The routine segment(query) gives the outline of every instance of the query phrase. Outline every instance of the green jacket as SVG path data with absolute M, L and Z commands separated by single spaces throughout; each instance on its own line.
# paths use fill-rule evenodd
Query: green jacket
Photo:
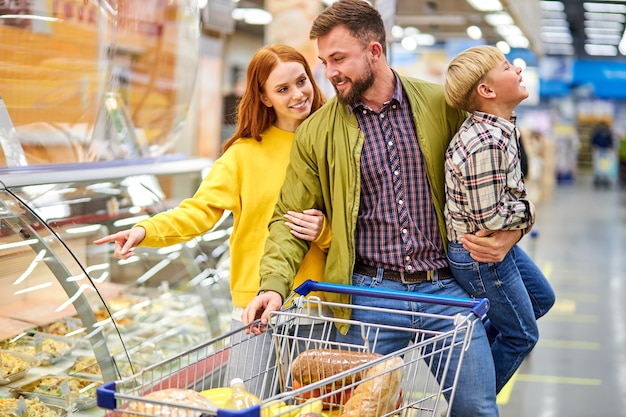
M 261 283 L 260 290 L 275 290 L 285 298 L 292 290 L 293 279 L 301 261 L 308 249 L 308 242 L 293 236 L 284 224 L 284 213 L 289 210 L 300 211 L 311 208 L 317 208 L 325 213 L 331 225 L 332 239 L 327 256 L 324 280 L 333 283 L 350 284 L 355 260 L 355 232 L 360 200 L 360 158 L 364 137 L 363 132 L 359 130 L 356 117 L 334 97 L 300 125 L 295 136 L 285 180 L 269 227 L 270 231 L 260 269 Z M 445 193 L 444 188 L 444 157 L 448 144 L 466 117 L 464 112 L 454 109 L 446 104 L 442 86 L 412 78 L 400 77 L 403 87 L 410 102 L 420 147 L 423 155 L 443 243 L 446 243 L 446 229 L 443 213 Z M 338 294 L 325 294 L 326 301 L 344 303 L 350 303 L 349 296 Z M 334 310 L 335 318 L 350 319 L 350 310 L 345 308 L 338 308 Z M 339 325 L 339 331 L 346 332 L 348 325 Z

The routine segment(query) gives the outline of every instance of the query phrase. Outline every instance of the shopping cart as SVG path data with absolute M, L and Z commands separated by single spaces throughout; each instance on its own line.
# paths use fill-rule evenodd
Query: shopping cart
M 488 300 L 436 296 L 381 289 L 374 289 L 307 281 L 295 290 L 285 304 L 290 306 L 273 313 L 266 332 L 258 336 L 248 335 L 251 326 L 261 326 L 258 322 L 235 330 L 147 368 L 129 378 L 107 383 L 97 389 L 97 405 L 108 410 L 107 416 L 231 417 L 235 416 L 258 417 L 336 416 L 347 417 L 409 416 L 438 416 L 453 400 L 458 371 L 472 335 L 474 324 L 485 315 L 489 307 Z M 152 392 L 169 388 L 190 389 L 208 394 L 228 385 L 224 376 L 229 364 L 229 354 L 236 346 L 232 343 L 243 343 L 262 337 L 272 337 L 274 352 L 271 358 L 248 357 L 248 364 L 262 358 L 267 362 L 260 373 L 251 377 L 271 387 L 273 394 L 262 400 L 260 405 L 237 411 L 211 407 L 200 407 L 145 398 Z M 452 331 L 434 332 L 426 329 L 394 328 L 386 325 L 335 319 L 326 313 L 328 307 L 363 308 L 358 306 L 330 303 L 313 296 L 305 298 L 312 291 L 331 292 L 464 307 L 468 313 L 436 318 L 450 321 Z M 411 333 L 413 342 L 407 347 L 386 355 L 372 354 L 378 331 L 389 329 Z M 350 345 L 334 342 L 332 329 L 339 322 L 360 327 L 363 338 L 363 344 Z M 380 308 L 380 314 L 425 314 Z M 343 359 L 332 361 L 329 368 L 324 355 Z M 458 361 L 450 361 L 454 350 Z M 307 356 L 314 359 L 308 362 L 302 360 Z
M 593 157 L 593 182 L 594 188 L 610 188 L 617 181 L 618 173 L 618 165 L 616 153 L 613 149 L 598 148 L 593 150 L 592 159 Z

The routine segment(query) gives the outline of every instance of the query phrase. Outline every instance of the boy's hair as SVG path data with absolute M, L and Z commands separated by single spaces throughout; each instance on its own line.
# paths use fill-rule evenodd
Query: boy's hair
M 377 9 L 364 0 L 340 0 L 335 2 L 325 9 L 314 21 L 310 33 L 310 39 L 315 40 L 327 34 L 336 27 L 344 24 L 348 29 L 351 35 L 365 45 L 372 41 L 376 41 L 382 45 L 383 53 L 386 54 L 386 33 L 383 20 Z
M 482 45 L 468 48 L 457 55 L 449 64 L 445 74 L 444 87 L 445 97 L 448 104 L 453 107 L 470 112 L 477 110 L 476 93 L 476 87 L 482 82 L 485 75 L 491 70 L 501 63 L 506 59 L 503 53 L 496 47 L 486 45 Z

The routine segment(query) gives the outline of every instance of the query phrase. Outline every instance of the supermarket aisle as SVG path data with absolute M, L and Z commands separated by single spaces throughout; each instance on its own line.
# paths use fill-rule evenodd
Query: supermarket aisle
M 626 191 L 615 187 L 610 190 L 594 190 L 590 178 L 581 178 L 576 185 L 559 186 L 556 190 L 553 200 L 538 207 L 537 238 L 527 236 L 522 243 L 549 278 L 557 294 L 557 303 L 551 312 L 540 320 L 540 342 L 498 398 L 502 417 L 626 417 Z

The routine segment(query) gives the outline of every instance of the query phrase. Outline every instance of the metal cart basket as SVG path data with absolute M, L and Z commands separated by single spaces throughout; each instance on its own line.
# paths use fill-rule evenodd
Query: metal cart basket
M 485 315 L 489 307 L 488 300 L 433 296 L 389 290 L 364 288 L 307 281 L 295 290 L 283 309 L 273 314 L 266 332 L 256 337 L 248 330 L 259 323 L 237 329 L 199 345 L 185 352 L 157 363 L 128 378 L 103 384 L 97 391 L 98 406 L 109 411 L 106 416 L 227 417 L 231 416 L 272 417 L 324 416 L 328 417 L 429 416 L 448 414 L 456 386 L 456 375 L 472 335 L 474 323 Z M 449 320 L 452 325 L 449 332 L 436 332 L 425 329 L 397 328 L 393 330 L 411 333 L 412 344 L 386 355 L 374 353 L 378 332 L 391 326 L 336 319 L 327 313 L 329 307 L 364 308 L 359 306 L 329 303 L 313 296 L 305 297 L 312 291 L 333 292 L 418 302 L 451 305 L 467 308 L 467 315 L 437 316 L 440 320 Z M 208 395 L 224 390 L 230 377 L 241 377 L 249 391 L 263 393 L 261 403 L 245 410 L 226 410 L 216 401 L 217 407 L 201 407 L 146 398 L 149 393 L 170 388 L 191 389 Z M 335 326 L 340 323 L 359 326 L 364 342 L 352 345 L 336 342 L 333 337 Z M 259 342 L 271 340 L 271 354 L 259 354 Z M 380 309 L 380 315 L 408 314 L 425 315 L 398 310 Z M 235 368 L 241 373 L 244 368 L 244 375 L 232 375 Z M 454 349 L 458 362 L 450 361 Z

